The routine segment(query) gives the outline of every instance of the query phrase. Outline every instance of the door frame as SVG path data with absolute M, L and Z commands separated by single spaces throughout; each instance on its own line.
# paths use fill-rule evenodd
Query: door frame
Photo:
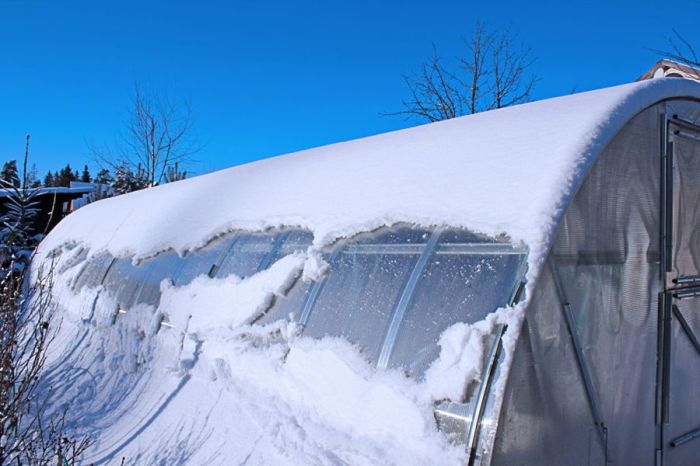
M 693 335 L 679 309 L 675 304 L 676 300 L 684 298 L 700 298 L 700 275 L 673 276 L 674 198 L 674 138 L 679 137 L 690 139 L 700 144 L 700 126 L 674 115 L 661 114 L 661 144 L 660 171 L 661 175 L 660 204 L 660 275 L 661 289 L 658 300 L 657 370 L 656 393 L 656 433 L 655 466 L 673 466 L 665 464 L 666 454 L 670 449 L 700 437 L 700 427 L 679 437 L 670 439 L 667 432 L 670 424 L 669 409 L 671 382 L 671 362 L 673 341 L 672 332 L 674 320 L 683 328 L 686 337 L 691 338 L 691 342 L 700 353 L 700 343 Z

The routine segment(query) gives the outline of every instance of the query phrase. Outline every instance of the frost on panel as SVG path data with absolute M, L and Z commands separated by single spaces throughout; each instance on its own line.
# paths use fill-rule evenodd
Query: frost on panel
M 465 232 L 447 231 L 442 234 L 438 246 L 423 270 L 400 328 L 390 361 L 390 367 L 404 367 L 409 373 L 420 378 L 439 353 L 438 342 L 441 334 L 450 326 L 459 322 L 474 323 L 485 319 L 487 315 L 502 307 L 509 305 L 515 288 L 522 277 L 526 251 L 507 242 L 499 242 Z
M 405 284 L 425 245 L 427 236 L 426 232 L 403 228 L 395 230 L 381 230 L 375 233 L 361 235 L 349 242 L 338 245 L 329 260 L 330 270 L 316 301 L 310 311 L 310 315 L 304 334 L 320 338 L 328 335 L 342 337 L 359 346 L 369 360 L 377 362 L 390 321 Z

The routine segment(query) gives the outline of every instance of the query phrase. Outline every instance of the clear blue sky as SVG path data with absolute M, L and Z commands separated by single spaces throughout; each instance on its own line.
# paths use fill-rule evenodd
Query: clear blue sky
M 538 99 L 628 82 L 637 77 L 660 57 L 648 49 L 667 47 L 666 40 L 675 28 L 700 48 L 700 1 L 678 0 L 669 5 L 659 1 L 479 1 L 282 0 L 278 1 L 156 1 L 0 0 L 0 161 L 21 157 L 25 132 L 32 135 L 32 157 L 42 176 L 47 169 L 59 169 L 66 161 L 79 168 L 86 162 L 94 167 L 87 145 L 112 141 L 123 124 L 134 82 L 176 99 L 190 99 L 194 109 L 194 135 L 203 146 L 192 169 L 201 173 L 264 157 L 415 125 L 397 117 L 381 117 L 380 113 L 399 109 L 406 92 L 401 76 L 416 70 L 430 54 L 433 42 L 444 56 L 458 53 L 461 37 L 469 34 L 477 20 L 494 29 L 509 28 L 531 47 L 537 60 L 533 68 L 541 78 L 533 96 Z

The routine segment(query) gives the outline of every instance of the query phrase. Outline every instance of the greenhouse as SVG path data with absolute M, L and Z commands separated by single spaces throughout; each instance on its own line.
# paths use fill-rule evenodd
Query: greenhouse
M 35 277 L 51 276 L 55 307 L 63 321 L 48 361 L 54 407 L 69 406 L 67 422 L 93 426 L 88 461 L 107 465 L 124 457 L 140 464 L 274 464 L 546 464 L 693 465 L 700 453 L 700 85 L 690 79 L 657 77 L 636 83 L 531 103 L 277 157 L 89 204 L 63 220 L 42 244 L 34 264 Z

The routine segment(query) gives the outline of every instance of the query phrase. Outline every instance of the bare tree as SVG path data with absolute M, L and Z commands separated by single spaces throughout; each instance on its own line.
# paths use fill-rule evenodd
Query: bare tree
M 53 269 L 49 270 L 29 286 L 25 278 L 25 272 L 16 272 L 17 268 L 11 267 L 12 273 L 5 274 L 0 281 L 0 465 L 15 464 L 47 465 L 52 464 L 73 465 L 89 444 L 89 438 L 73 438 L 68 435 L 65 423 L 65 412 L 49 412 L 47 404 L 48 392 L 40 390 L 40 380 L 46 360 L 47 348 L 55 335 L 49 323 L 51 310 L 51 285 L 53 277 Z
M 509 106 L 528 101 L 537 79 L 529 70 L 533 62 L 530 49 L 520 45 L 509 31 L 498 33 L 489 32 L 478 23 L 471 37 L 464 40 L 464 53 L 457 57 L 452 64 L 447 64 L 438 54 L 434 46 L 433 56 L 415 75 L 403 76 L 410 93 L 410 99 L 402 101 L 403 110 L 386 114 L 414 117 L 430 122 L 448 119 L 467 114 Z
M 192 113 L 189 103 L 175 103 L 165 100 L 154 94 L 146 94 L 135 84 L 129 116 L 124 132 L 115 144 L 99 148 L 92 147 L 91 151 L 101 165 L 112 170 L 116 177 L 122 176 L 139 177 L 134 186 L 145 187 L 153 186 L 170 181 L 168 177 L 174 167 L 187 163 L 196 151 L 190 142 L 191 120 Z

